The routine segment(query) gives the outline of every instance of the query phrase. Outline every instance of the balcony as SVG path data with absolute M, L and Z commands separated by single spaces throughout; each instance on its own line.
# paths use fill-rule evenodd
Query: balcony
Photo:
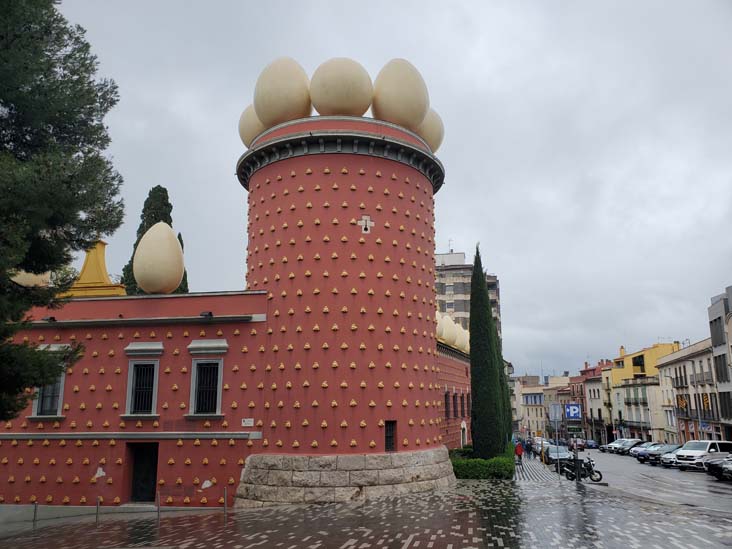
M 674 388 L 681 388 L 688 387 L 688 383 L 686 379 L 682 377 L 678 378 L 672 378 L 672 384 Z
M 650 423 L 645 421 L 631 421 L 625 420 L 623 425 L 627 428 L 644 429 L 650 429 Z
M 633 397 L 624 399 L 627 406 L 641 406 L 648 407 L 648 402 L 647 397 L 641 397 Z
M 719 414 L 712 410 L 699 410 L 698 415 L 699 419 L 707 421 L 719 421 Z
M 607 399 L 603 399 L 603 403 L 604 407 L 609 408 L 607 409 L 612 409 L 613 405 L 612 406 L 612 402 L 609 398 Z
M 674 411 L 677 418 L 686 419 L 696 419 L 696 411 L 688 408 L 683 408 L 675 407 Z
M 714 384 L 714 381 L 712 372 L 701 372 L 696 374 L 692 373 L 689 377 L 690 383 L 692 386 L 708 384 L 710 385 Z
M 720 417 L 719 413 L 713 410 L 707 410 L 685 409 L 676 407 L 674 410 L 677 417 L 683 419 L 696 419 L 706 421 L 719 421 Z

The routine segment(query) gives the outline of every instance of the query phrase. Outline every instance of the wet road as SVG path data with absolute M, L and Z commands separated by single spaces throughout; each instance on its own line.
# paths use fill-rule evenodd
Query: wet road
M 604 453 L 593 450 L 588 452 L 596 462 L 596 468 L 603 472 L 604 479 L 612 487 L 644 497 L 681 505 L 712 509 L 732 515 L 732 481 L 719 481 L 703 472 L 695 471 L 680 471 L 674 468 L 666 468 L 639 463 L 635 458 Z

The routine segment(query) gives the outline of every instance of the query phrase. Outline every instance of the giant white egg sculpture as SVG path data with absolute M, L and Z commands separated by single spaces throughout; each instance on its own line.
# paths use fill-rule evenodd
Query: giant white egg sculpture
M 366 112 L 371 104 L 373 93 L 373 87 L 370 76 L 363 66 L 351 59 L 345 58 L 333 58 L 321 64 L 313 74 L 310 84 L 310 97 L 314 108 L 322 115 L 338 115 L 361 116 Z
M 293 58 L 283 57 L 275 60 L 263 69 L 256 83 L 253 104 L 258 118 L 267 127 L 291 120 L 311 116 L 311 104 L 309 92 L 309 80 L 304 70 Z
M 254 138 L 267 129 L 257 116 L 253 106 L 249 105 L 241 114 L 238 127 L 240 137 L 245 146 L 249 148 Z
M 444 126 L 441 118 L 434 110 L 430 108 L 427 113 L 421 125 L 417 128 L 416 133 L 426 141 L 433 153 L 435 153 L 440 146 L 444 136 Z
M 467 349 L 469 342 L 469 338 L 468 331 L 458 325 L 458 334 L 456 340 L 455 347 L 460 350 L 467 353 Z
M 50 284 L 51 271 L 39 274 L 35 274 L 24 271 L 21 270 L 11 277 L 11 280 L 18 285 L 29 288 L 34 287 L 48 287 Z
M 415 131 L 422 123 L 429 108 L 429 96 L 426 84 L 418 70 L 410 63 L 403 59 L 392 59 L 381 69 L 374 82 L 374 92 L 372 104 L 372 111 L 374 118 L 394 123 Z
M 182 249 L 175 233 L 170 226 L 163 222 L 159 222 L 151 227 L 143 236 L 138 244 L 133 259 L 133 273 L 138 286 L 149 294 L 168 294 L 176 290 L 180 284 L 184 274 L 184 265 Z
M 438 340 L 445 340 L 445 329 L 447 325 L 447 320 L 450 318 L 446 315 L 441 315 L 437 323 L 436 336 Z
M 446 316 L 446 322 L 443 335 L 443 341 L 448 345 L 453 347 L 455 346 L 458 334 L 458 327 L 451 318 Z

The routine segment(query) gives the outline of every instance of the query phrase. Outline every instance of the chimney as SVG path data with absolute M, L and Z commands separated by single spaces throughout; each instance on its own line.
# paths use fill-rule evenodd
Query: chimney
M 624 357 L 626 353 L 625 352 L 625 347 L 623 346 L 621 346 L 619 351 L 619 355 L 620 357 Z

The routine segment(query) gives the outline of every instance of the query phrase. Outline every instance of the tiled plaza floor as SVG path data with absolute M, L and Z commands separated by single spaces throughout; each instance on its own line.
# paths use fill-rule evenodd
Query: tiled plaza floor
M 337 504 L 314 506 L 267 508 L 231 514 L 226 524 L 222 514 L 162 518 L 159 529 L 154 519 L 132 520 L 106 516 L 100 525 L 76 523 L 40 529 L 0 540 L 0 546 L 16 549 L 53 547 L 63 549 L 146 547 L 243 549 L 248 548 L 466 548 L 470 547 L 649 548 L 693 548 L 732 547 L 732 518 L 701 514 L 697 511 L 673 508 L 607 494 L 601 490 L 556 480 L 552 481 L 460 481 L 455 489 L 442 493 L 392 498 L 359 504 Z

